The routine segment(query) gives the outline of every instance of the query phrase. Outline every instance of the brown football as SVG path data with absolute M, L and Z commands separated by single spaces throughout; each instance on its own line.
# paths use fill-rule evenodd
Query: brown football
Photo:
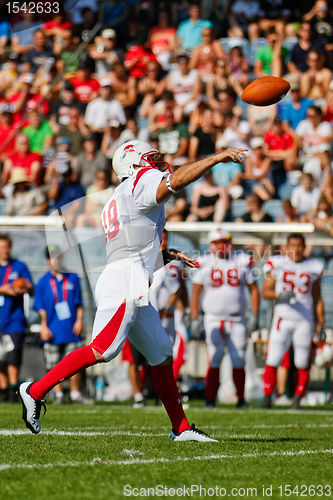
M 290 88 L 289 82 L 279 77 L 266 76 L 257 79 L 250 83 L 243 91 L 241 96 L 242 100 L 250 104 L 258 106 L 267 106 L 278 102 L 287 94 Z
M 14 280 L 11 285 L 15 292 L 20 292 L 24 291 L 26 286 L 27 282 L 25 279 L 21 278 L 18 278 Z

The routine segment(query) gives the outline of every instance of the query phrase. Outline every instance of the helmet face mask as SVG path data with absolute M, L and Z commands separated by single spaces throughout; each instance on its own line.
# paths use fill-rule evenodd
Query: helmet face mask
M 115 152 L 112 163 L 113 168 L 119 180 L 121 181 L 126 178 L 136 174 L 139 169 L 143 167 L 154 168 L 163 171 L 170 170 L 168 162 L 164 162 L 162 154 L 148 143 L 140 140 L 133 140 L 121 145 Z

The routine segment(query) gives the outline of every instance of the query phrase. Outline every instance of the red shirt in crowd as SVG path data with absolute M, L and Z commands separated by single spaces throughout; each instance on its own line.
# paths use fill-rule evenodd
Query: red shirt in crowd
M 6 127 L 0 124 L 0 158 L 6 157 L 14 152 L 15 146 L 15 141 L 17 136 L 14 132 L 17 128 L 13 125 Z M 9 136 L 10 137 L 12 138 L 9 140 Z M 8 143 L 7 144 L 8 139 L 9 141 Z
M 41 157 L 39 154 L 30 152 L 26 154 L 22 154 L 18 152 L 15 152 L 8 156 L 8 160 L 10 160 L 12 164 L 12 169 L 17 168 L 22 168 L 24 169 L 27 176 L 30 177 L 31 175 L 31 168 L 33 163 L 36 162 L 41 162 Z
M 64 30 L 70 30 L 73 24 L 72 22 L 68 21 L 61 23 L 60 24 L 54 20 L 50 20 L 50 21 L 45 22 L 42 27 L 42 29 L 49 30 L 57 28 L 57 29 Z
M 281 135 L 277 135 L 274 131 L 269 131 L 265 133 L 264 137 L 264 141 L 270 150 L 286 150 L 292 147 L 293 143 L 293 138 L 290 134 L 285 132 Z
M 146 71 L 147 66 L 149 62 L 158 62 L 155 55 L 152 51 L 147 51 L 144 47 L 140 46 L 133 46 L 127 53 L 125 57 L 125 64 L 129 63 L 135 59 L 138 59 L 134 66 L 130 70 L 130 76 L 135 78 L 139 78 L 143 77 Z
M 27 111 L 32 111 L 30 110 L 36 109 L 45 116 L 50 112 L 50 107 L 48 101 L 40 94 L 29 94 L 24 106 L 22 107 L 20 111 L 13 113 L 13 124 L 16 126 L 24 127 L 30 124 L 26 119 L 22 124 L 22 120 Z M 8 100 L 8 103 L 15 104 L 20 97 L 21 97 L 21 91 L 11 95 Z
M 83 80 L 79 77 L 75 77 L 70 80 L 74 88 L 76 98 L 81 102 L 86 103 L 90 102 L 92 100 L 94 92 L 98 92 L 100 85 L 97 79 L 91 78 L 88 80 Z

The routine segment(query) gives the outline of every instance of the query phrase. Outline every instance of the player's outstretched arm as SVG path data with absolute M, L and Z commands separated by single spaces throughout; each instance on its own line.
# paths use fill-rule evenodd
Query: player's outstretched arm
M 229 162 L 242 163 L 242 162 L 246 156 L 246 149 L 234 149 L 230 148 L 224 151 L 187 165 L 182 166 L 169 176 L 168 179 L 171 188 L 176 192 L 187 186 L 201 177 L 216 164 Z M 167 186 L 167 180 L 163 178 L 157 190 L 156 200 L 159 203 L 163 202 L 170 194 L 170 190 Z

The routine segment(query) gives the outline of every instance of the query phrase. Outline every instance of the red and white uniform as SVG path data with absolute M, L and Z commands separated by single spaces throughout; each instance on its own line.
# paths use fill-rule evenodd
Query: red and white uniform
M 265 263 L 265 272 L 271 272 L 276 281 L 275 292 L 278 294 L 282 292 L 292 290 L 295 294 L 295 299 L 290 302 L 277 303 L 274 308 L 274 311 L 269 339 L 267 360 L 266 363 L 271 366 L 276 367 L 280 366 L 284 354 L 289 348 L 292 341 L 294 348 L 294 359 L 296 368 L 308 369 L 310 352 L 314 327 L 314 306 L 312 294 L 313 283 L 321 277 L 323 270 L 323 263 L 316 259 L 305 259 L 300 262 L 294 262 L 287 256 L 273 256 Z
M 161 237 L 165 222 L 164 205 L 156 202 L 157 189 L 161 181 L 167 174 L 151 167 L 139 169 L 137 173 L 123 181 L 114 191 L 113 195 L 105 206 L 101 216 L 106 238 L 107 265 L 96 284 L 96 298 L 98 306 L 93 329 L 92 345 L 107 361 L 115 357 L 120 351 L 127 336 L 133 344 L 147 359 L 152 366 L 160 364 L 168 357 L 172 355 L 172 345 L 161 324 L 158 313 L 149 302 L 149 285 L 152 280 L 153 270 L 160 247 Z
M 245 285 L 254 283 L 255 279 L 252 271 L 253 261 L 252 257 L 244 253 L 231 253 L 230 258 L 220 258 L 213 254 L 203 257 L 199 259 L 200 268 L 194 272 L 193 283 L 203 285 L 202 307 L 205 314 L 204 322 L 208 352 L 211 367 L 216 368 L 220 366 L 224 355 L 224 348 L 228 347 L 234 368 L 243 368 L 245 363 L 245 351 L 247 334 L 246 330 L 245 311 L 246 307 L 245 290 Z

